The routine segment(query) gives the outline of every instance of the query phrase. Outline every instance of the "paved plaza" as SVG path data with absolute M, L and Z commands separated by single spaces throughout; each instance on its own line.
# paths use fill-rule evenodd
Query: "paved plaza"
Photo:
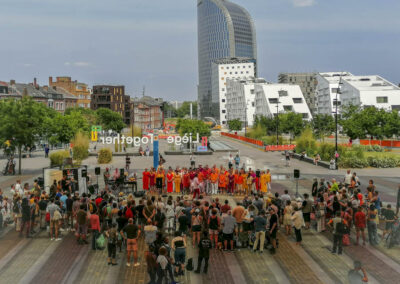
M 400 246 L 388 249 L 381 243 L 376 246 L 358 246 L 352 245 L 344 247 L 343 255 L 331 254 L 332 236 L 330 232 L 318 233 L 313 229 L 303 231 L 303 241 L 301 246 L 296 246 L 294 234 L 286 236 L 282 227 L 278 233 L 279 245 L 276 255 L 255 253 L 248 249 L 240 249 L 230 252 L 212 250 L 210 254 L 209 270 L 207 274 L 197 274 L 188 271 L 176 279 L 181 283 L 319 283 L 348 283 L 347 277 L 349 270 L 353 268 L 353 261 L 360 260 L 367 272 L 370 283 L 398 283 L 400 276 Z M 107 249 L 100 251 L 92 251 L 90 245 L 78 245 L 72 232 L 62 231 L 62 240 L 58 242 L 50 241 L 47 231 L 38 231 L 33 237 L 28 239 L 19 237 L 13 226 L 0 230 L 0 283 L 97 283 L 148 283 L 149 279 L 144 255 L 145 245 L 143 237 L 138 242 L 139 267 L 125 267 L 125 251 L 117 252 L 117 266 L 107 266 Z M 281 153 L 266 153 L 252 146 L 226 138 L 214 137 L 219 141 L 237 149 L 246 168 L 259 169 L 270 169 L 272 173 L 272 193 L 278 192 L 281 196 L 286 189 L 293 197 L 296 191 L 296 184 L 293 178 L 293 169 L 300 169 L 301 173 L 298 188 L 300 194 L 311 192 L 312 181 L 314 177 L 337 178 L 342 181 L 346 170 L 332 171 L 293 159 L 287 168 Z M 364 190 L 369 179 L 373 179 L 384 204 L 394 204 L 400 180 L 397 169 L 364 169 L 356 171 Z M 35 152 L 32 158 L 23 158 L 23 175 L 19 177 L 23 182 L 32 183 L 33 179 L 42 174 L 42 168 L 49 165 L 49 160 L 44 157 L 44 152 Z M 196 156 L 196 163 L 203 165 L 228 165 L 229 152 L 219 152 L 212 155 Z M 143 170 L 152 166 L 152 157 L 133 157 L 131 167 L 140 177 Z M 189 156 L 165 156 L 166 166 L 190 167 Z M 0 186 L 7 196 L 10 186 L 18 177 L 0 176 Z M 115 169 L 125 167 L 125 156 L 114 157 L 112 165 L 102 165 L 103 170 L 107 167 Z M 196 268 L 198 249 L 192 249 L 192 240 L 188 237 L 187 258 L 192 258 Z M 94 169 L 96 166 L 96 157 L 90 157 L 82 163 L 88 165 L 90 175 L 95 183 Z M 241 198 L 218 195 L 220 200 L 228 200 L 230 205 L 234 207 Z M 161 142 L 161 152 L 169 147 Z M 378 227 L 378 233 L 382 234 L 383 224 Z M 6 161 L 0 160 L 0 169 Z M 98 183 L 104 184 L 101 176 Z M 352 244 L 354 235 L 352 231 Z

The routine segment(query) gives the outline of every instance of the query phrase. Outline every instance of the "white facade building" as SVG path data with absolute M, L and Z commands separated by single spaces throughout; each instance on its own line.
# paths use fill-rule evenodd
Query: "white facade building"
M 310 121 L 312 119 L 312 115 L 299 86 L 298 85 L 282 84 L 256 83 L 255 86 L 255 109 L 255 116 L 265 116 L 270 117 L 274 116 L 278 113 L 290 112 L 301 113 L 304 120 Z
M 212 102 L 213 107 L 219 108 L 219 117 L 214 118 L 220 123 L 222 127 L 227 126 L 227 121 L 228 119 L 226 102 L 227 82 L 228 79 L 244 79 L 250 77 L 254 77 L 256 73 L 254 59 L 242 58 L 228 58 L 224 59 L 218 59 L 212 63 L 212 98 L 219 98 L 219 102 Z M 214 94 L 219 94 L 218 96 Z
M 400 110 L 400 88 L 394 84 L 377 75 L 372 75 L 370 76 L 352 76 L 344 78 L 341 88 L 341 97 L 342 105 L 357 105 L 363 107 L 374 106 L 378 108 L 382 108 L 388 111 L 395 110 Z
M 260 83 L 266 83 L 265 79 L 259 78 L 248 78 L 244 79 L 228 79 L 227 82 L 226 103 L 227 117 L 227 121 L 231 120 L 238 119 L 243 122 L 243 126 L 252 126 L 254 121 L 255 113 L 255 84 Z
M 318 73 L 316 77 L 318 83 L 316 88 L 316 92 L 317 114 L 324 114 L 333 115 L 336 111 L 336 97 L 337 95 L 338 113 L 340 115 L 341 97 L 337 92 L 339 85 L 340 78 L 342 78 L 342 83 L 346 77 L 352 76 L 352 74 L 348 72 L 327 72 L 325 73 Z

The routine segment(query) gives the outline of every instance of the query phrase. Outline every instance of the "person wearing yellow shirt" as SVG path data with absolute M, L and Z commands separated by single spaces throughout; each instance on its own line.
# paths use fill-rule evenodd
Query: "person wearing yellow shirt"
M 265 172 L 266 171 L 262 171 L 261 173 L 260 180 L 260 186 L 261 192 L 266 193 L 268 190 L 267 184 L 268 176 Z
M 182 180 L 182 174 L 181 172 L 177 167 L 174 178 L 175 190 L 176 193 L 180 193 L 181 182 Z
M 268 168 L 266 173 L 267 177 L 267 187 L 270 192 L 271 190 L 271 174 L 269 169 Z

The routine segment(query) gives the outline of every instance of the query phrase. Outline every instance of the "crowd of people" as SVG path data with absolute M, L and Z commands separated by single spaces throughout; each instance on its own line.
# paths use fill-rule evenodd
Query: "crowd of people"
M 207 273 L 210 250 L 232 251 L 246 248 L 262 254 L 266 248 L 274 255 L 279 247 L 277 231 L 281 228 L 290 237 L 293 228 L 297 246 L 302 244 L 302 230 L 311 230 L 314 226 L 317 233 L 332 229 L 333 237 L 332 253 L 342 254 L 343 245 L 350 245 L 350 235 L 354 226 L 356 234 L 354 245 L 359 245 L 359 239 L 366 245 L 366 231 L 370 245 L 378 245 L 377 227 L 380 217 L 386 219 L 385 234 L 389 233 L 397 216 L 388 204 L 384 211 L 379 193 L 371 179 L 366 192 L 362 192 L 360 182 L 356 174 L 348 171 L 341 182 L 314 179 L 310 193 L 304 193 L 303 198 L 290 196 L 288 189 L 282 194 L 271 192 L 271 171 L 234 169 L 234 161 L 227 168 L 221 167 L 176 168 L 143 170 L 143 190 L 148 194 L 140 198 L 123 192 L 115 193 L 106 186 L 99 194 L 84 193 L 80 195 L 64 177 L 48 194 L 35 182 L 32 187 L 19 181 L 11 188 L 12 200 L 5 197 L 0 189 L 1 221 L 5 226 L 13 223 L 20 236 L 32 237 L 39 230 L 47 230 L 51 241 L 59 241 L 63 232 L 73 231 L 80 245 L 90 244 L 93 250 L 108 249 L 108 265 L 117 265 L 117 253 L 126 250 L 126 266 L 136 266 L 140 265 L 139 259 L 145 260 L 151 283 L 173 283 L 186 270 Z M 187 249 L 191 245 L 197 254 L 197 267 L 193 267 L 193 259 L 187 259 Z M 220 200 L 221 196 L 215 194 L 236 195 L 236 201 Z M 138 249 L 144 241 L 145 255 L 139 256 Z

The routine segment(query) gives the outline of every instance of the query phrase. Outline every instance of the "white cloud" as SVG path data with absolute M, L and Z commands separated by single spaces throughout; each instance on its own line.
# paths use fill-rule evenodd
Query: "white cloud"
M 293 5 L 297 7 L 303 7 L 312 6 L 316 4 L 316 0 L 291 0 L 293 1 Z
M 83 67 L 87 67 L 91 66 L 91 63 L 89 62 L 82 61 L 79 61 L 75 62 L 65 62 L 64 65 L 67 66 Z

